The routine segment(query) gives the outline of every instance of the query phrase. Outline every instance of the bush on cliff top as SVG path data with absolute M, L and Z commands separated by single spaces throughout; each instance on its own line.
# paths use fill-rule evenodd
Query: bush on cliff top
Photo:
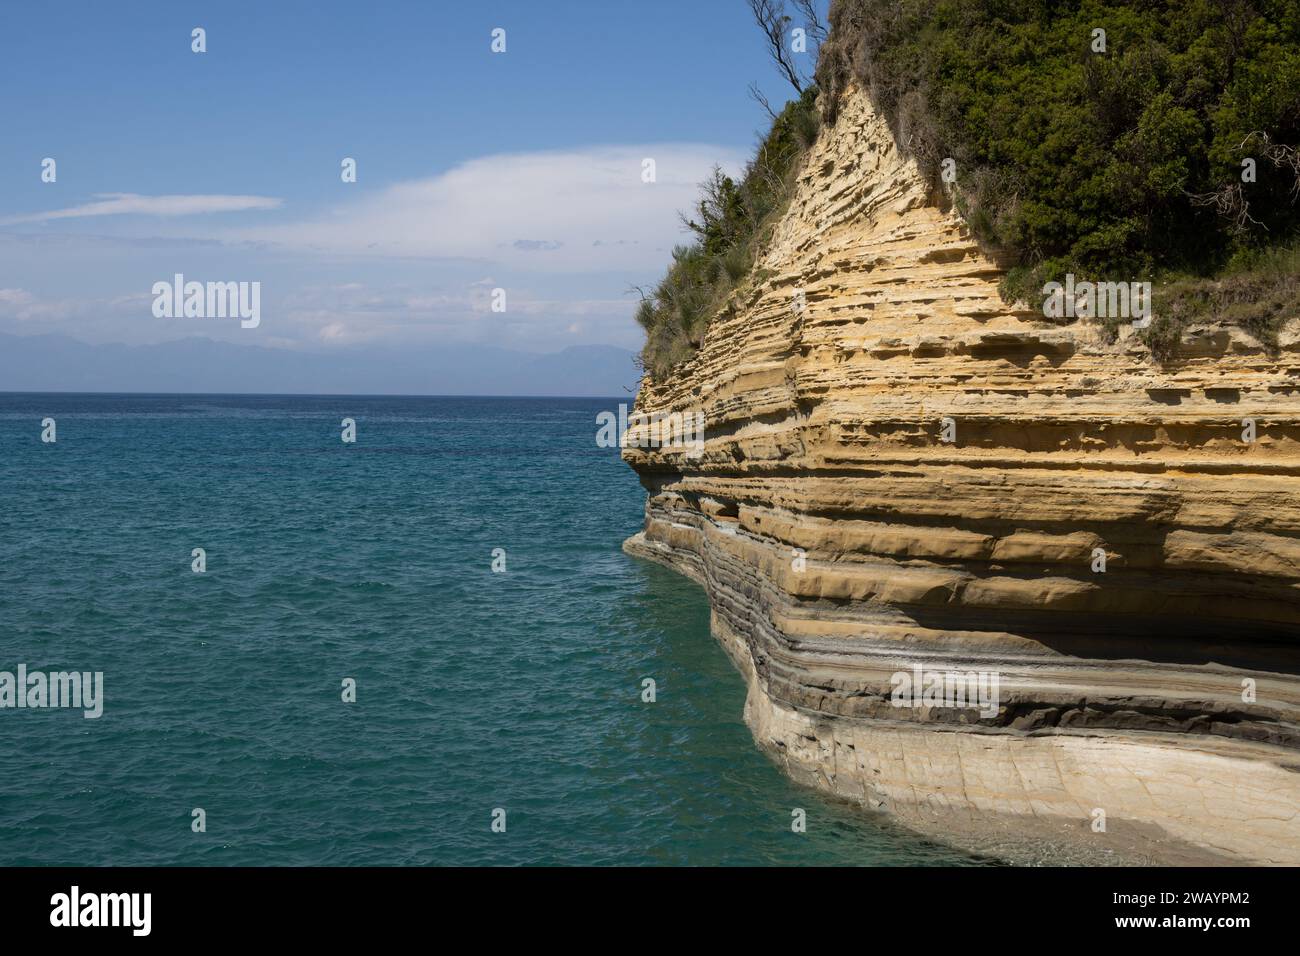
M 1153 281 L 1156 319 L 1142 335 L 1158 359 L 1174 357 L 1181 332 L 1191 321 L 1235 322 L 1268 347 L 1276 346 L 1280 324 L 1300 313 L 1295 267 L 1300 257 L 1300 0 L 835 0 L 816 72 L 823 119 L 833 123 L 839 95 L 852 77 L 865 88 L 904 148 L 937 188 L 943 159 L 956 160 L 955 202 L 981 244 L 1007 268 L 1003 298 L 1040 304 L 1043 284 L 1073 275 L 1097 281 Z M 689 223 L 696 242 L 676 249 L 667 276 L 642 302 L 636 316 L 648 334 L 642 362 L 656 376 L 694 354 L 712 317 L 751 268 L 770 220 L 784 207 L 796 165 L 818 128 L 811 88 L 780 114 L 739 184 L 716 172 Z M 1255 181 L 1242 181 L 1244 159 L 1255 160 Z M 1105 30 L 1105 51 L 1095 51 L 1097 29 Z
M 828 119 L 833 119 L 837 95 L 851 76 L 863 85 L 905 149 L 936 184 L 944 157 L 957 161 L 956 203 L 981 242 L 1010 268 L 1002 291 L 1008 300 L 1042 301 L 1041 285 L 1071 272 L 1080 278 L 1153 281 L 1169 285 L 1165 299 L 1179 305 L 1148 333 L 1150 343 L 1176 341 L 1181 316 L 1237 318 L 1264 342 L 1275 341 L 1278 322 L 1295 316 L 1293 285 L 1263 250 L 1294 242 L 1300 227 L 1300 0 L 1134 0 L 1124 3 L 1089 0 L 837 0 L 831 11 L 831 38 L 822 48 L 817 77 Z M 1242 160 L 1255 159 L 1256 182 L 1242 182 Z M 1096 52 L 1096 29 L 1105 30 L 1105 52 Z M 1242 278 L 1253 262 L 1265 263 L 1252 280 Z M 1220 273 L 1231 276 L 1226 285 L 1208 281 Z M 1255 296 L 1257 305 L 1248 309 L 1240 296 Z

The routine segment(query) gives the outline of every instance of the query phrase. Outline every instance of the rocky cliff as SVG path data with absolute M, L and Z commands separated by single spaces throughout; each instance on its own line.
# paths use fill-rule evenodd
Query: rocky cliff
M 1293 322 L 1274 355 L 1237 330 L 1206 325 L 1186 332 L 1177 360 L 1158 364 L 1128 327 L 1113 344 L 1094 319 L 1055 319 L 1002 303 L 997 287 L 1002 270 L 977 247 L 957 212 L 943 208 L 862 92 L 850 87 L 801 168 L 792 201 L 753 272 L 713 322 L 695 359 L 643 384 L 636 403 L 641 413 L 702 412 L 707 426 L 702 454 L 636 445 L 645 436 L 632 427 L 623 455 L 648 489 L 645 529 L 625 544 L 630 553 L 666 563 L 702 583 L 712 603 L 714 630 L 750 684 L 745 717 L 758 740 L 796 778 L 958 844 L 1015 860 L 1300 862 L 1300 337 Z M 962 706 L 956 695 L 898 695 L 935 675 L 988 676 L 993 707 Z

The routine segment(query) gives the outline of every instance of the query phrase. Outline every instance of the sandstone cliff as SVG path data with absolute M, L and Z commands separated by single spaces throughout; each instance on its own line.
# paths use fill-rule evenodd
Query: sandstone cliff
M 648 490 L 645 528 L 625 548 L 696 578 L 712 600 L 714 629 L 751 685 L 745 715 L 757 739 L 797 778 L 954 842 L 1015 860 L 1300 862 L 1300 339 L 1292 322 L 1273 357 L 1241 332 L 1215 327 L 1192 328 L 1175 363 L 1159 365 L 1128 328 L 1113 345 L 1091 320 L 1058 320 L 1004 305 L 996 291 L 1001 270 L 978 249 L 956 212 L 942 209 L 862 92 L 850 87 L 803 164 L 792 201 L 755 271 L 712 323 L 697 357 L 660 379 L 647 378 L 636 401 L 641 412 L 702 411 L 707 425 L 703 454 L 628 446 L 623 453 Z M 1000 682 L 995 715 L 957 707 L 893 705 L 891 676 L 917 667 L 933 672 L 993 672 Z

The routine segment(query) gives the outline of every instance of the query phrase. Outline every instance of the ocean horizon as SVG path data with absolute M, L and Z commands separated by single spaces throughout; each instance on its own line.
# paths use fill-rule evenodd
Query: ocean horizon
M 0 488 L 6 503 L 0 523 L 0 670 L 103 673 L 102 715 L 89 719 L 73 708 L 7 710 L 0 717 L 0 865 L 758 864 L 957 865 L 983 862 L 789 781 L 757 747 L 743 721 L 745 684 L 709 631 L 709 603 L 695 583 L 620 550 L 643 521 L 644 490 L 617 450 L 596 445 L 596 415 L 631 399 L 460 397 L 0 393 Z M 803 810 L 807 832 L 792 832 L 792 813 Z M 355 422 L 355 443 L 342 441 L 344 418 Z M 41 441 L 46 419 L 55 421 L 55 442 Z

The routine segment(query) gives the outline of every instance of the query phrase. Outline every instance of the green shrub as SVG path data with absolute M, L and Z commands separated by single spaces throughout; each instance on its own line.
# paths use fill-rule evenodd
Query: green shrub
M 901 145 L 936 187 L 944 158 L 956 161 L 955 205 L 984 247 L 1007 269 L 1000 289 L 1005 300 L 1040 304 L 1043 285 L 1073 273 L 1078 281 L 1154 281 L 1154 321 L 1141 335 L 1158 359 L 1171 359 L 1188 324 L 1209 320 L 1238 324 L 1270 349 L 1276 347 L 1280 325 L 1300 314 L 1296 275 L 1300 253 L 1300 0 L 833 0 L 830 37 L 821 47 L 817 72 L 820 118 L 810 88 L 778 116 L 739 183 L 716 170 L 686 223 L 696 239 L 676 254 L 666 277 L 644 300 L 636 316 L 647 332 L 643 364 L 657 376 L 694 354 L 710 321 L 755 263 L 769 223 L 785 208 L 795 168 L 823 122 L 834 122 L 840 95 L 851 79 L 865 87 Z M 1256 162 L 1256 181 L 1242 181 L 1242 161 Z M 1105 52 L 1094 51 L 1095 29 L 1105 30 Z M 1104 324 L 1113 336 L 1125 320 L 1108 319 Z
M 839 95 L 851 78 L 865 88 L 905 149 L 934 183 L 946 156 L 957 161 L 957 206 L 982 244 L 1010 269 L 1001 287 L 1006 299 L 1041 303 L 1043 283 L 1073 272 L 1078 279 L 1133 281 L 1156 274 L 1177 274 L 1182 285 L 1163 296 L 1165 304 L 1202 315 L 1205 309 L 1275 342 L 1278 322 L 1295 315 L 1293 295 L 1268 280 L 1238 280 L 1200 299 L 1188 291 L 1195 282 L 1300 237 L 1300 159 L 1300 0 L 836 0 L 831 12 L 831 38 L 822 48 L 817 74 L 827 120 L 833 121 Z M 1182 319 L 1168 315 L 1149 330 L 1152 341 L 1176 340 Z M 1242 183 L 1242 160 L 1255 158 L 1257 181 Z M 1105 53 L 1092 50 L 1096 28 L 1105 29 Z
M 1259 250 L 1248 250 L 1236 256 L 1218 276 L 1212 278 L 1192 277 L 1170 277 L 1155 288 L 1154 307 L 1155 320 L 1142 336 L 1157 358 L 1167 360 L 1175 356 L 1183 331 L 1193 324 L 1211 321 L 1239 326 L 1270 350 L 1278 349 L 1280 328 L 1287 320 L 1300 316 L 1300 244 Z

